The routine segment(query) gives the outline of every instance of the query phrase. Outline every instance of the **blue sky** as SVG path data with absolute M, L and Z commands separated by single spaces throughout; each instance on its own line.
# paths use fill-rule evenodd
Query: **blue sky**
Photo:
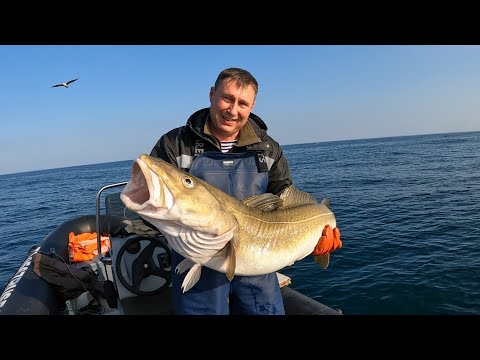
M 288 144 L 480 130 L 480 46 L 398 45 L 142 45 L 0 45 L 0 80 L 0 116 L 2 130 L 0 134 L 0 174 L 127 160 L 132 160 L 142 153 L 148 153 L 161 135 L 172 128 L 183 125 L 192 112 L 209 105 L 209 90 L 221 70 L 228 67 L 242 67 L 250 71 L 259 81 L 259 92 L 254 110 L 268 125 L 270 135 L 282 144 Z M 80 78 L 68 88 L 50 86 L 75 78 Z

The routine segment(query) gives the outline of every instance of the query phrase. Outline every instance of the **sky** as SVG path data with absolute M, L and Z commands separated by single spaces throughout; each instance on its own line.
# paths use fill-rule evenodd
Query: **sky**
M 259 83 L 259 90 L 253 112 L 262 118 L 269 128 L 269 134 L 282 145 L 371 138 L 471 131 L 480 131 L 480 46 L 468 45 L 0 45 L 0 175 L 30 171 L 135 159 L 139 155 L 150 151 L 161 135 L 173 128 L 184 125 L 191 113 L 209 106 L 209 91 L 220 71 L 229 67 L 241 67 L 252 73 Z M 80 78 L 68 88 L 51 86 L 76 78 Z

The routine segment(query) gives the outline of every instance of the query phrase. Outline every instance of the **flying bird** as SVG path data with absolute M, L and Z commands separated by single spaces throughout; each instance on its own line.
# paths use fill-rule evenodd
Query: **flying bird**
M 51 87 L 58 87 L 63 86 L 67 88 L 69 87 L 68 85 L 73 82 L 79 79 L 80 78 L 78 78 L 65 82 L 54 85 Z

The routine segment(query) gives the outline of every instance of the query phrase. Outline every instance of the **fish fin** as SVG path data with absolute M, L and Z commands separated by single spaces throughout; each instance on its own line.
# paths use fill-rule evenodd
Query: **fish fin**
M 284 190 L 280 196 L 281 199 L 283 199 L 283 205 L 282 209 L 293 207 L 300 205 L 314 203 L 318 203 L 315 197 L 311 194 L 297 189 L 294 185 L 290 185 Z
M 314 259 L 316 263 L 320 265 L 323 269 L 326 269 L 328 266 L 329 265 L 330 253 L 327 253 L 327 254 L 319 256 L 314 256 Z
M 265 193 L 258 195 L 254 195 L 241 200 L 241 202 L 250 207 L 259 209 L 263 211 L 271 211 L 283 206 L 283 200 L 278 196 L 271 193 Z
M 202 265 L 197 263 L 192 266 L 190 270 L 185 277 L 182 283 L 181 289 L 182 288 L 183 289 L 183 293 L 184 293 L 193 287 L 198 281 L 200 277 L 201 273 L 201 269 Z
M 226 276 L 230 282 L 233 278 L 235 273 L 236 263 L 236 243 L 234 239 L 227 244 L 228 248 L 226 258 Z
M 327 197 L 326 197 L 322 200 L 321 204 L 325 205 L 326 207 L 330 208 L 330 199 Z
M 193 267 L 195 264 L 194 262 L 188 259 L 185 259 L 182 261 L 176 266 L 175 271 L 177 274 L 181 274 L 187 270 Z

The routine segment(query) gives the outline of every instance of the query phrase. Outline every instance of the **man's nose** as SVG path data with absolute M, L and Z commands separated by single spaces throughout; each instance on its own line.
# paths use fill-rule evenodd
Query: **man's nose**
M 236 115 L 238 112 L 238 103 L 236 102 L 232 102 L 229 107 L 229 111 L 232 115 Z

